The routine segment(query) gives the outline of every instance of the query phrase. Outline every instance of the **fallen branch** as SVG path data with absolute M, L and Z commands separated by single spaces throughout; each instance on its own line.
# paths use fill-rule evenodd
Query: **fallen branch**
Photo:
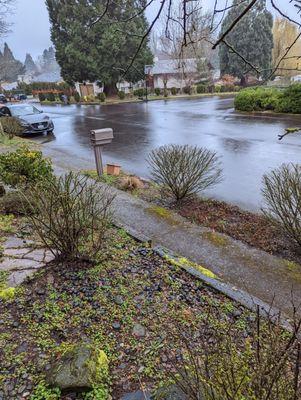
M 280 140 L 284 139 L 282 138 L 286 136 L 289 134 L 301 131 L 301 127 L 298 127 L 294 128 L 287 128 L 285 129 L 285 133 L 281 135 L 278 135 L 278 139 Z

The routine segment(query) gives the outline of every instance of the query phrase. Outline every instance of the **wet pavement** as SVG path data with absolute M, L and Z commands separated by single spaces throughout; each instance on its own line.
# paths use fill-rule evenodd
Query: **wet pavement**
M 224 169 L 224 180 L 206 194 L 233 203 L 252 210 L 260 208 L 261 200 L 260 187 L 263 174 L 285 162 L 301 162 L 301 133 L 285 137 L 281 142 L 276 136 L 288 127 L 301 126 L 301 116 L 253 115 L 246 115 L 235 112 L 233 108 L 233 99 L 215 96 L 196 99 L 187 99 L 154 101 L 147 103 L 127 103 L 115 105 L 99 106 L 42 106 L 43 110 L 51 115 L 55 124 L 55 135 L 51 137 L 36 137 L 37 141 L 44 142 L 45 153 L 51 156 L 52 152 L 61 155 L 62 168 L 83 169 L 94 167 L 94 160 L 90 145 L 89 133 L 91 129 L 110 127 L 114 129 L 115 139 L 111 145 L 106 146 L 104 153 L 105 162 L 109 161 L 120 164 L 124 170 L 145 177 L 149 177 L 149 171 L 145 160 L 149 151 L 158 146 L 171 143 L 205 146 L 221 155 Z

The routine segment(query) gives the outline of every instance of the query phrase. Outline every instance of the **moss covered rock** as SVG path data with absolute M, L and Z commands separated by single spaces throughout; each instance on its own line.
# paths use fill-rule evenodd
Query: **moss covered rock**
M 46 381 L 51 386 L 57 387 L 64 391 L 83 390 L 88 390 L 94 387 L 108 385 L 109 370 L 108 359 L 104 351 L 98 349 L 86 344 L 79 344 L 71 346 L 60 355 L 52 364 L 51 369 L 47 372 Z

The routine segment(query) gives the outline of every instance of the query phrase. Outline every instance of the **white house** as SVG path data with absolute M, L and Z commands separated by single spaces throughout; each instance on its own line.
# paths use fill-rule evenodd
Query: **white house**
M 152 76 L 152 84 L 154 88 L 158 88 L 162 89 L 175 87 L 176 88 L 181 89 L 186 86 L 190 86 L 200 80 L 198 69 L 198 61 L 196 58 L 184 59 L 161 59 L 155 58 L 153 66 L 146 66 L 146 70 L 148 75 Z
M 75 82 L 75 87 L 76 91 L 80 94 L 81 97 L 88 96 L 97 96 L 98 94 L 103 92 L 103 86 L 99 86 L 97 82 L 92 82 L 94 83 L 89 82 L 81 83 L 77 82 L 76 84 Z M 131 92 L 134 89 L 144 86 L 144 82 L 139 82 L 135 84 L 126 81 L 122 81 L 118 83 L 117 84 L 117 89 L 121 91 L 123 91 L 127 94 Z

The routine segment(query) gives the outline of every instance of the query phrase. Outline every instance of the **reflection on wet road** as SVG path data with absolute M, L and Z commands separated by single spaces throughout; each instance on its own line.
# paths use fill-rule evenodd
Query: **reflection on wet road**
M 236 113 L 233 109 L 233 99 L 214 97 L 208 98 L 170 101 L 157 101 L 146 103 L 133 103 L 105 106 L 43 106 L 43 110 L 51 115 L 55 124 L 55 138 L 44 145 L 49 152 L 53 149 L 60 150 L 66 162 L 85 168 L 95 166 L 90 145 L 89 133 L 91 129 L 110 127 L 114 129 L 115 138 L 112 144 L 105 148 L 105 161 L 118 162 L 124 170 L 148 177 L 149 173 L 145 160 L 149 151 L 158 146 L 169 143 L 188 144 L 203 146 L 216 151 L 221 155 L 224 168 L 224 181 L 210 191 L 208 195 L 234 203 L 250 209 L 259 209 L 261 200 L 260 189 L 262 174 L 284 162 L 301 162 L 301 134 L 290 135 L 279 142 L 276 137 L 285 127 L 301 126 L 301 117 L 261 116 L 249 116 Z M 45 137 L 36 139 L 40 141 L 46 140 Z

